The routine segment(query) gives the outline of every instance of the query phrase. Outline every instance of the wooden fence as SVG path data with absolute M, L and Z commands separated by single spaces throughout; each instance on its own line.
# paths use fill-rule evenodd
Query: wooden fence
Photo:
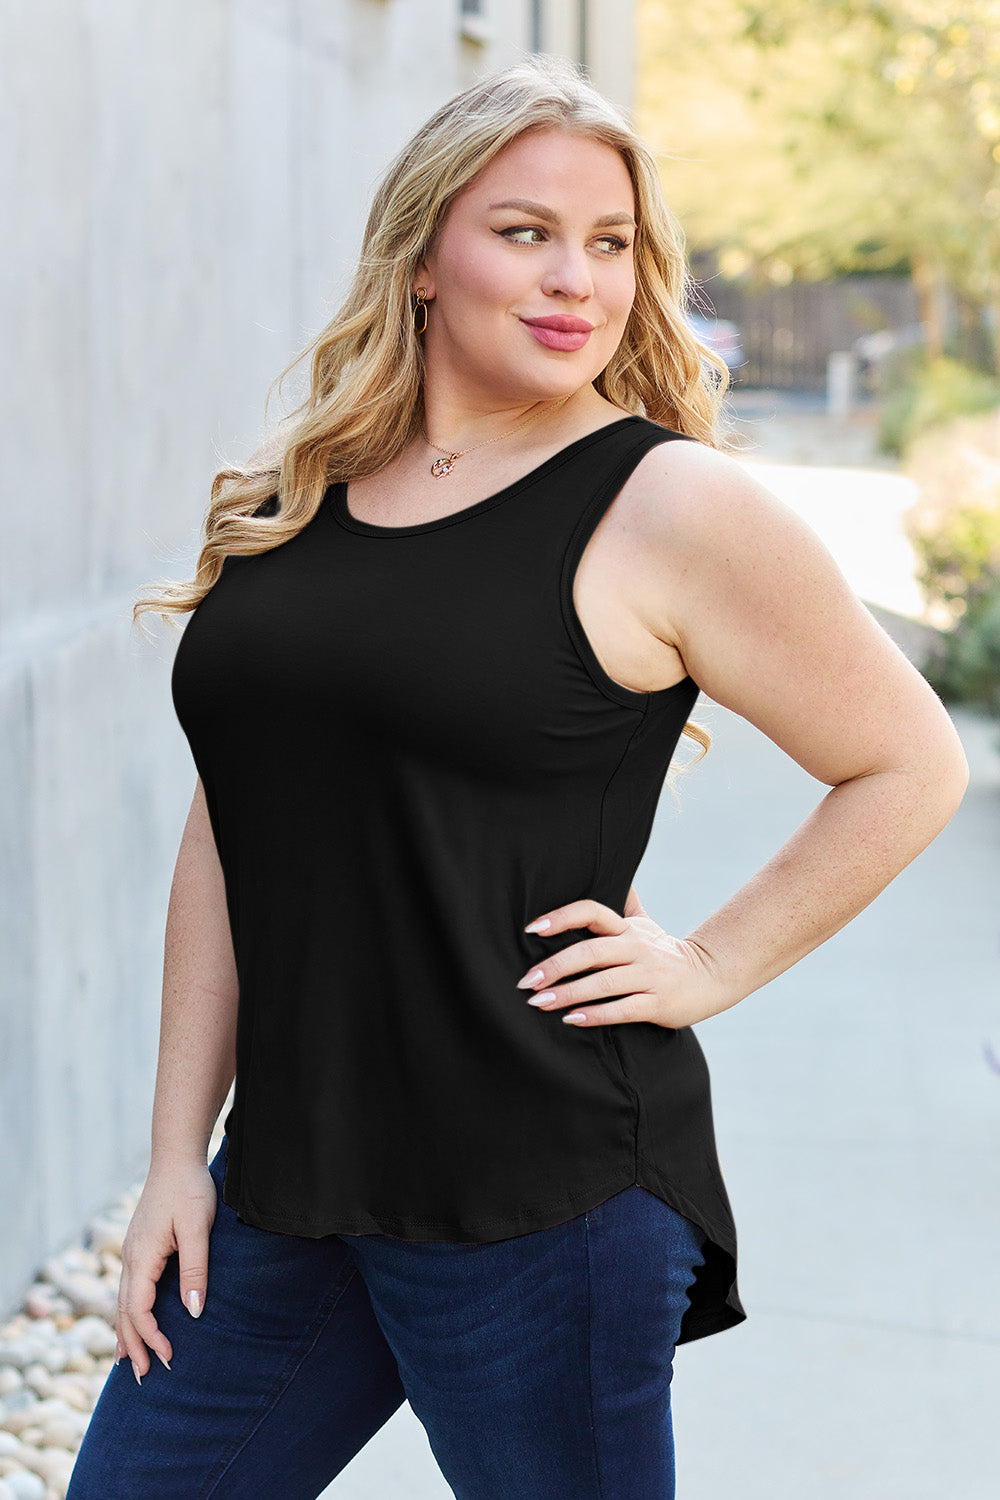
M 857 337 L 884 329 L 900 329 L 920 322 L 917 300 L 908 277 L 852 276 L 825 282 L 799 282 L 762 288 L 707 273 L 692 256 L 692 270 L 698 282 L 700 309 L 705 315 L 733 320 L 739 327 L 745 364 L 734 375 L 734 386 L 822 391 L 826 384 L 828 355 L 836 351 L 849 350 Z

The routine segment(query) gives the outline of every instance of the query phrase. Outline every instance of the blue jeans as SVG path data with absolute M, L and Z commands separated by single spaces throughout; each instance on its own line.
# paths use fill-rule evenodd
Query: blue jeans
M 673 1500 L 674 1460 L 670 1391 L 675 1341 L 706 1237 L 700 1227 L 636 1184 L 560 1225 L 490 1243 L 412 1242 L 381 1234 L 300 1237 L 247 1226 L 222 1199 L 226 1139 L 209 1167 L 218 1191 L 204 1312 L 195 1320 L 180 1302 L 177 1252 L 169 1257 L 158 1284 L 153 1313 L 174 1348 L 169 1372 L 154 1356 L 140 1388 L 127 1357 L 109 1372 L 77 1458 L 66 1500 L 314 1500 L 406 1399 L 426 1431 L 434 1457 L 458 1500 Z

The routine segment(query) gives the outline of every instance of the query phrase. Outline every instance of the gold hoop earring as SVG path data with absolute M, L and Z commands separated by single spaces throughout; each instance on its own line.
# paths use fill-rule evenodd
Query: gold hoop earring
M 427 328 L 428 314 L 425 300 L 427 288 L 421 287 L 416 290 L 416 303 L 413 310 L 414 330 L 417 335 L 423 334 Z

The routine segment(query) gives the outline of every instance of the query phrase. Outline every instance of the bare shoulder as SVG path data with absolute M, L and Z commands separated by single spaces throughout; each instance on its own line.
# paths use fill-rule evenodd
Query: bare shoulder
M 816 778 L 830 785 L 889 763 L 919 765 L 928 745 L 954 738 L 949 719 L 930 687 L 873 619 L 816 533 L 738 460 L 692 440 L 658 444 L 637 467 L 628 486 L 625 521 L 634 539 L 643 616 L 656 636 L 676 646 L 688 672 L 710 698 L 754 724 Z
M 808 548 L 819 540 L 797 514 L 754 476 L 739 459 L 691 439 L 664 442 L 649 451 L 639 463 L 624 488 L 631 522 L 641 529 L 645 545 L 661 546 L 673 557 L 703 554 L 706 542 L 711 542 L 713 555 L 724 551 L 729 541 L 742 547 L 772 543 L 779 539 Z

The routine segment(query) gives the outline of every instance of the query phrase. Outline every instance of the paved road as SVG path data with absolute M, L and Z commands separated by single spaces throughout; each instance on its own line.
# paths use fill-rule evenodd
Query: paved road
M 968 714 L 955 715 L 974 773 L 966 801 L 944 833 L 855 922 L 772 984 L 697 1030 L 711 1067 L 719 1152 L 739 1228 L 741 1292 L 749 1317 L 742 1326 L 678 1349 L 673 1391 L 680 1500 L 993 1500 L 998 1491 L 995 1415 L 1000 1399 L 1000 1226 L 1000 1076 L 987 1065 L 985 1043 L 1000 1053 L 1000 918 L 996 898 L 1000 860 L 1000 764 L 994 727 Z M 757 869 L 827 791 L 752 727 L 714 704 L 697 711 L 717 738 L 707 759 L 680 779 L 679 805 L 664 791 L 653 837 L 636 881 L 648 909 L 669 931 L 688 932 Z M 901 483 L 873 453 L 863 420 L 832 425 L 806 406 L 766 401 L 754 463 L 787 466 L 759 476 L 817 527 L 859 593 L 905 613 L 913 563 L 900 547 Z M 405 1405 L 326 1493 L 337 1500 L 450 1500 L 419 1424 Z M 836 473 L 838 455 L 855 467 Z

